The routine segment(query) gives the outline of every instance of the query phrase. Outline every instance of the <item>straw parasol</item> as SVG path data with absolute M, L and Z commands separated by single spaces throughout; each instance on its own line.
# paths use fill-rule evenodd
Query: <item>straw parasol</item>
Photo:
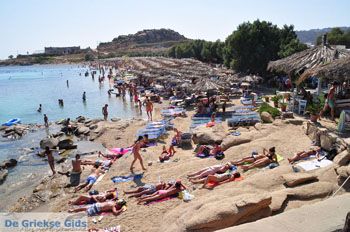
M 331 63 L 326 64 L 315 68 L 314 69 L 310 69 L 304 72 L 297 81 L 297 84 L 299 84 L 306 79 L 311 76 L 315 76 L 330 80 L 331 79 L 336 79 L 340 78 L 341 79 L 346 80 L 350 79 L 350 57 L 346 57 L 348 58 L 339 59 Z
M 195 91 L 203 91 L 218 90 L 223 88 L 224 87 L 220 85 L 213 81 L 209 79 L 203 79 L 199 81 L 195 84 L 195 85 L 193 89 Z
M 267 70 L 271 71 L 284 72 L 290 74 L 302 74 L 305 70 L 309 69 L 313 69 L 315 68 L 342 58 L 350 57 L 350 52 L 344 49 L 339 49 L 332 47 L 328 45 L 320 45 L 297 53 L 282 59 L 274 61 L 270 61 L 268 65 Z

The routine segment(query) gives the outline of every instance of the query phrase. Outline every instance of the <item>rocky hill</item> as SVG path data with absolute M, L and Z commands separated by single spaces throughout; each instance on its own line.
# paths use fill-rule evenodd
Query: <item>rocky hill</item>
M 296 31 L 296 33 L 300 41 L 304 43 L 315 44 L 317 37 L 326 33 L 330 32 L 333 28 L 324 28 L 320 29 L 316 29 L 306 30 Z M 350 27 L 340 27 L 341 30 L 345 31 L 350 30 Z
M 104 54 L 125 55 L 123 54 L 136 55 L 161 54 L 167 51 L 172 45 L 188 40 L 187 38 L 175 31 L 168 29 L 153 29 L 151 30 L 146 30 L 140 31 L 134 34 L 125 35 L 121 35 L 114 39 L 110 42 L 100 43 L 97 49 Z

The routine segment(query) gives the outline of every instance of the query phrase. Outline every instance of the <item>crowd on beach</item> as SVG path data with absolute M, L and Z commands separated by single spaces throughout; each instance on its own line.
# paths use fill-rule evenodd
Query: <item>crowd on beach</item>
M 79 192 L 83 191 L 85 193 L 67 203 L 72 207 L 67 211 L 72 213 L 85 211 L 88 216 L 95 216 L 104 213 L 110 213 L 117 216 L 124 212 L 126 208 L 127 201 L 118 195 L 119 189 L 115 188 L 102 192 L 93 189 L 94 184 L 108 172 L 112 165 L 129 150 L 133 155 L 133 159 L 130 165 L 130 172 L 134 174 L 134 165 L 138 161 L 143 171 L 147 171 L 140 151 L 149 147 L 151 143 L 147 134 L 142 136 L 138 136 L 135 142 L 115 153 L 106 153 L 98 152 L 96 160 L 82 159 L 78 153 L 72 163 L 72 170 L 69 172 L 57 172 L 62 175 L 67 175 L 70 179 L 70 184 L 66 187 L 74 187 L 74 192 Z M 218 185 L 243 179 L 243 173 L 254 168 L 258 168 L 267 167 L 271 169 L 279 166 L 279 159 L 274 146 L 267 149 L 263 148 L 262 152 L 252 151 L 250 155 L 237 160 L 233 160 L 206 167 L 187 174 L 187 180 L 194 185 L 201 184 L 203 188 L 212 189 Z M 166 182 L 160 181 L 157 183 L 150 183 L 132 189 L 124 190 L 123 193 L 131 198 L 137 198 L 137 204 L 146 204 L 182 194 L 189 194 L 187 197 L 191 199 L 188 189 L 180 180 Z M 138 86 L 140 83 L 131 82 L 121 84 L 116 86 L 117 92 L 113 90 L 109 90 L 107 94 L 119 96 L 125 98 L 126 93 L 129 92 L 131 100 L 135 101 L 141 112 L 144 105 L 149 121 L 153 121 L 153 113 L 154 109 L 153 102 L 162 102 L 158 95 L 152 102 L 151 97 L 139 91 Z M 217 96 L 202 98 L 192 94 L 186 98 L 196 107 L 196 113 L 210 115 L 210 121 L 205 124 L 206 127 L 212 127 L 216 125 L 217 121 L 216 115 L 219 113 L 225 115 L 227 112 L 227 105 L 228 101 L 225 99 L 219 108 L 220 98 L 219 96 L 219 102 Z M 220 141 L 215 143 L 201 145 L 194 149 L 195 156 L 201 158 L 212 157 L 216 158 L 220 163 L 225 156 L 225 151 L 222 147 Z M 172 128 L 174 134 L 169 145 L 163 145 L 158 158 L 161 163 L 169 161 L 176 153 L 175 147 L 180 147 L 183 133 L 176 128 Z M 315 156 L 321 160 L 321 147 L 313 147 L 308 151 L 301 151 L 288 160 L 290 164 L 311 156 Z M 46 147 L 45 152 L 50 167 L 54 176 L 56 173 L 54 162 L 53 151 Z M 90 174 L 82 184 L 80 178 L 82 171 L 82 166 L 91 166 Z M 65 121 L 63 126 L 67 135 L 74 134 L 68 117 Z M 109 120 L 108 103 L 102 107 L 102 114 L 105 121 Z M 104 68 L 98 65 L 100 70 L 109 70 L 108 79 L 112 80 L 112 67 Z M 44 123 L 47 128 L 49 124 L 47 115 L 44 113 Z M 83 92 L 82 101 L 87 100 L 86 92 Z M 99 77 L 99 82 L 104 81 L 104 74 Z M 40 104 L 37 112 L 42 112 L 42 107 Z M 141 83 L 147 86 L 152 84 L 151 82 Z M 91 72 L 92 78 L 94 78 L 95 72 Z M 329 100 L 327 107 L 332 103 Z M 145 98 L 141 102 L 141 96 Z M 330 96 L 333 90 L 331 88 Z

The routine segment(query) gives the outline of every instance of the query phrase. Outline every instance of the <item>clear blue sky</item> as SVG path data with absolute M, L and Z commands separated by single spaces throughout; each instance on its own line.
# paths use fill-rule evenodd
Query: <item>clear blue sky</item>
M 46 46 L 68 46 L 79 45 L 83 47 L 89 46 L 95 48 L 99 41 L 110 41 L 118 35 L 134 33 L 142 29 L 169 28 L 179 32 L 189 38 L 212 40 L 220 39 L 224 40 L 240 23 L 257 19 L 270 21 L 280 26 L 287 24 L 293 24 L 297 30 L 340 26 L 349 26 L 350 20 L 350 0 L 217 0 L 92 0 L 0 0 L 0 58 L 6 58 L 11 54 L 31 52 L 42 49 Z

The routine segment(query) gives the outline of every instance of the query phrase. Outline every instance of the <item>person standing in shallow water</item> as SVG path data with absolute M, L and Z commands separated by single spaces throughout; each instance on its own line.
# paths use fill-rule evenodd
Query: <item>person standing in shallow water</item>
M 104 108 L 103 106 L 102 109 L 102 113 L 104 117 L 104 120 L 107 120 L 108 116 L 108 104 L 105 104 Z
M 85 103 L 86 100 L 86 92 L 84 90 L 82 98 Z
M 45 127 L 49 127 L 48 118 L 46 114 L 44 114 L 44 123 Z
M 145 101 L 146 108 L 146 112 L 149 120 L 152 121 L 152 114 L 153 108 L 153 104 L 147 96 L 146 99 L 146 103 Z
M 45 156 L 47 156 L 48 162 L 54 176 L 56 173 L 54 165 L 54 158 L 52 152 L 49 147 L 46 146 L 45 149 Z

